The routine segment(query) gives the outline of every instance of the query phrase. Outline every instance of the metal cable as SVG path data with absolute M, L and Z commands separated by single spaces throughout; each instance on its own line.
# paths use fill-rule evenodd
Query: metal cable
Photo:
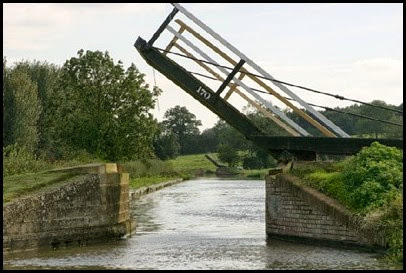
M 324 109 L 336 112 L 355 116 L 361 118 L 372 120 L 393 125 L 403 127 L 403 124 L 396 123 L 379 119 L 367 116 L 349 112 L 338 110 L 324 106 L 314 104 L 306 102 L 308 104 L 315 107 L 324 108 Z M 190 73 L 203 77 L 218 81 L 220 81 L 219 79 L 209 76 L 196 72 L 187 71 Z M 272 95 L 271 93 L 253 88 L 248 87 L 254 91 L 265 94 Z M 294 99 L 287 97 L 283 97 L 288 100 L 295 101 Z
M 350 101 L 366 105 L 373 107 L 395 112 L 398 113 L 403 114 L 403 111 L 383 106 L 371 104 L 371 103 L 364 102 L 357 100 L 343 97 L 343 96 L 331 94 L 302 86 L 293 84 L 283 81 L 268 78 L 261 75 L 256 74 L 248 72 L 244 72 L 240 71 L 239 73 L 242 73 L 258 77 L 267 80 L 280 83 L 286 85 L 297 88 L 316 93 L 333 97 L 337 99 Z M 162 49 L 157 47 L 152 47 L 155 49 L 165 52 L 183 57 L 202 62 L 215 66 L 221 67 L 226 69 L 233 70 L 234 68 L 217 64 L 204 60 L 195 58 L 179 53 L 174 52 L 167 50 Z

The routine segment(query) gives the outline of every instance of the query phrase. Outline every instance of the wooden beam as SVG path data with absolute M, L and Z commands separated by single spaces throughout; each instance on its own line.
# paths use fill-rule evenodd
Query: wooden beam
M 235 82 L 253 96 L 274 113 L 276 114 L 289 124 L 290 126 L 294 128 L 303 135 L 308 136 L 309 134 L 308 132 L 297 124 L 276 107 L 273 106 L 270 102 L 265 100 L 244 83 L 234 78 Z M 217 64 L 215 60 L 214 60 L 205 53 L 191 42 L 171 27 L 167 26 L 166 28 L 172 33 L 176 36 L 187 45 L 204 58 L 214 64 Z M 229 74 L 226 69 L 220 66 L 216 66 L 220 71 L 226 75 L 230 75 Z
M 318 122 L 305 113 L 305 112 L 298 108 L 262 81 L 256 77 L 250 74 L 246 74 L 249 77 L 281 101 L 287 105 L 311 124 L 324 134 L 324 135 L 332 137 L 336 137 L 334 134 Z M 182 26 L 194 36 L 210 48 L 229 62 L 234 66 L 238 63 L 235 61 L 225 53 L 202 36 L 180 20 L 178 19 L 174 21 Z M 245 68 L 241 68 L 241 72 L 248 72 Z
M 234 87 L 234 91 L 238 94 L 244 99 L 252 105 L 267 117 L 274 121 L 275 123 L 284 129 L 289 133 L 294 136 L 299 136 L 301 135 L 288 126 L 276 117 L 274 116 L 268 111 L 262 107 L 257 103 L 241 92 L 235 87 Z M 181 46 L 176 43 L 172 46 L 178 48 L 181 52 L 190 57 L 199 65 L 219 80 L 224 82 L 224 79 L 218 74 L 209 67 L 202 62 L 198 61 L 196 57 Z M 233 87 L 231 84 L 227 84 L 232 87 Z
M 275 79 L 271 75 L 264 70 L 224 39 L 217 33 L 210 28 L 179 4 L 177 3 L 170 3 L 175 7 L 182 13 L 200 27 L 235 54 L 241 59 L 245 60 L 248 64 L 264 76 L 271 79 Z M 310 112 L 316 117 L 323 122 L 332 129 L 338 134 L 343 137 L 350 137 L 350 136 L 329 120 L 320 113 L 314 109 L 284 85 L 275 81 L 274 84 L 287 94 L 293 99 L 303 106 L 304 108 Z
M 233 83 L 229 90 L 224 97 L 224 100 L 228 100 L 234 90 L 236 89 L 237 85 L 236 83 Z M 241 73 L 238 79 L 241 80 L 245 77 L 245 74 L 243 73 Z
M 178 39 L 177 35 L 176 37 L 175 35 L 172 40 L 170 42 L 165 49 L 166 50 L 162 53 L 165 55 L 167 54 L 176 42 Z M 185 27 L 183 26 L 181 26 L 178 32 L 182 34 L 185 29 Z
M 223 82 L 219 88 L 216 92 L 217 95 L 220 95 L 229 84 L 236 74 L 238 73 L 242 66 L 245 62 L 244 60 L 240 60 L 240 62 L 235 66 L 233 70 L 227 77 Z

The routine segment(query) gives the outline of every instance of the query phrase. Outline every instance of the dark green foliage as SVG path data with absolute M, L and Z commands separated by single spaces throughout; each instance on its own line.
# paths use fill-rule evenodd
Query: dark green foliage
M 52 146 L 53 146 L 51 133 L 54 128 L 52 125 L 54 118 L 52 100 L 54 94 L 57 90 L 57 84 L 58 84 L 60 68 L 52 64 L 46 62 L 32 61 L 34 62 L 22 61 L 17 63 L 16 63 L 13 69 L 15 71 L 20 71 L 28 75 L 31 81 L 36 85 L 38 92 L 38 98 L 42 107 L 37 124 L 37 128 L 39 136 L 39 140 L 36 152 L 37 155 L 42 154 L 46 155 L 47 158 L 52 160 L 54 156 L 52 154 Z
M 26 147 L 20 146 L 16 143 L 8 146 L 3 147 L 3 178 L 7 176 L 29 172 L 34 172 L 43 169 L 46 165 L 46 163 L 36 158 L 35 157 L 32 152 L 28 151 Z
M 372 134 L 377 139 L 379 134 L 384 134 L 389 126 L 393 129 L 393 126 L 381 123 L 378 127 L 375 121 L 365 119 L 361 119 L 357 121 L 358 133 L 361 134 Z M 367 116 L 371 116 L 383 120 L 388 120 L 395 115 L 391 112 L 384 109 L 374 107 L 366 105 L 360 109 L 360 114 Z M 381 106 L 389 106 L 385 102 L 376 100 L 371 102 L 371 104 Z
M 196 119 L 196 116 L 192 113 L 185 107 L 184 108 L 178 105 L 174 107 L 167 110 L 164 115 L 164 119 L 162 124 L 165 129 L 165 134 L 173 134 L 177 136 L 180 147 L 180 154 L 186 154 L 195 153 L 194 147 L 196 147 L 196 143 L 193 138 L 196 138 L 200 133 L 198 126 L 202 125 L 201 121 Z
M 396 148 L 382 145 L 377 142 L 373 142 L 369 148 L 364 148 L 355 156 L 349 161 L 343 172 L 344 176 L 344 180 L 350 194 L 349 197 L 350 204 L 353 208 L 367 211 L 373 208 L 382 206 L 389 194 L 393 191 L 398 191 L 403 189 L 403 155 L 402 151 Z
M 351 135 L 363 137 L 386 138 L 403 138 L 403 131 L 402 127 L 396 126 L 362 118 L 351 115 L 340 113 L 330 110 L 327 110 L 319 112 L 347 133 Z M 403 117 L 401 114 L 378 108 L 365 105 L 354 104 L 346 107 L 335 107 L 336 110 L 367 116 L 378 119 L 394 122 L 399 124 L 403 124 Z M 322 133 L 294 112 L 287 112 L 287 116 L 290 118 L 311 134 L 315 136 L 323 136 Z M 403 104 L 397 106 L 386 104 L 385 102 L 376 100 L 371 102 L 371 104 L 376 105 L 383 106 L 404 111 L 403 110 Z M 307 111 L 304 112 L 311 116 L 313 115 Z
M 234 167 L 240 160 L 240 158 L 238 154 L 238 150 L 229 145 L 225 144 L 220 144 L 218 148 L 218 157 L 222 162 L 227 163 L 229 167 Z
M 179 154 L 180 148 L 177 137 L 175 134 L 163 134 L 161 133 L 160 135 L 156 135 L 156 139 L 154 141 L 154 150 L 157 157 L 162 160 L 172 159 L 176 158 Z
M 356 155 L 344 161 L 323 166 L 304 168 L 294 171 L 295 174 L 304 178 L 305 183 L 336 199 L 363 218 L 365 227 L 381 227 L 388 241 L 389 250 L 389 254 L 388 258 L 401 262 L 403 258 L 403 155 L 402 150 L 392 147 L 388 147 L 375 142 L 369 147 L 365 147 Z
M 249 154 L 243 158 L 243 168 L 246 169 L 259 169 L 263 168 L 263 163 L 257 156 Z
M 272 120 L 269 118 L 265 117 L 262 113 L 258 112 L 253 112 L 247 115 L 259 128 L 261 128 L 267 135 L 278 136 L 290 136 L 290 134 L 285 130 L 278 125 Z
M 58 135 L 54 138 L 61 139 L 64 144 L 76 149 L 83 149 L 102 158 L 110 160 L 141 158 L 152 155 L 152 147 L 153 137 L 157 129 L 157 123 L 149 112 L 154 106 L 156 97 L 159 93 L 160 89 L 149 90 L 143 76 L 133 64 L 125 71 L 120 61 L 116 65 L 107 52 L 103 53 L 99 51 L 86 51 L 80 50 L 77 57 L 67 60 L 61 71 L 61 78 L 59 91 L 53 102 L 57 105 L 55 113 L 59 119 L 56 123 Z
M 175 171 L 173 166 L 170 162 L 152 159 L 145 159 L 143 160 L 128 161 L 121 163 L 124 167 L 124 171 L 130 173 L 130 178 L 145 177 L 151 177 L 159 175 L 166 176 L 176 175 L 176 171 Z
M 37 87 L 31 80 L 28 74 L 23 71 L 15 69 L 6 69 L 6 74 L 3 70 L 3 147 L 17 143 L 20 147 L 24 147 L 28 152 L 33 153 L 36 149 L 39 138 L 39 134 L 37 128 L 37 123 L 42 109 L 40 103 L 38 96 Z M 3 67 L 5 66 L 5 62 L 3 58 Z
M 265 151 L 262 149 L 252 144 L 248 147 L 248 153 L 244 156 L 243 161 L 243 168 L 246 169 L 255 169 L 272 168 L 277 166 L 277 163 L 275 159 Z

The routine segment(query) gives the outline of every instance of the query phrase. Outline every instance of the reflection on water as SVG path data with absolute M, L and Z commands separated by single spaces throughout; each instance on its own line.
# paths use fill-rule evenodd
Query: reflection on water
M 28 269 L 193 269 L 384 269 L 389 267 L 378 262 L 376 254 L 358 251 L 300 244 L 275 240 L 266 240 L 265 229 L 265 188 L 264 181 L 225 180 L 203 178 L 180 183 L 142 197 L 132 202 L 132 213 L 138 224 L 137 233 L 128 239 L 114 242 L 89 246 L 20 254 L 7 257 L 3 263 L 3 269 L 19 268 Z

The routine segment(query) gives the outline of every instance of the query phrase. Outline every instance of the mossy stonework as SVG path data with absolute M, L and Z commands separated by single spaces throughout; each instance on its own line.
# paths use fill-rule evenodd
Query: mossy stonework
M 8 253 L 18 251 L 42 248 L 55 248 L 74 245 L 78 246 L 94 242 L 122 238 L 135 231 L 135 222 L 130 219 L 129 208 L 129 173 L 118 173 L 116 164 L 91 164 L 82 166 L 58 170 L 59 171 L 73 171 L 82 173 L 71 180 L 73 181 L 58 188 L 30 195 L 16 200 L 10 203 L 4 204 L 3 211 L 3 251 Z
M 354 246 L 366 248 L 370 250 L 385 250 L 387 244 L 382 233 L 377 229 L 371 229 L 366 230 L 360 220 L 335 200 L 321 193 L 316 190 L 303 185 L 298 178 L 287 174 L 279 174 L 275 175 L 269 175 L 266 178 L 266 233 L 268 237 L 297 241 L 301 241 L 319 244 L 324 244 L 338 246 Z

